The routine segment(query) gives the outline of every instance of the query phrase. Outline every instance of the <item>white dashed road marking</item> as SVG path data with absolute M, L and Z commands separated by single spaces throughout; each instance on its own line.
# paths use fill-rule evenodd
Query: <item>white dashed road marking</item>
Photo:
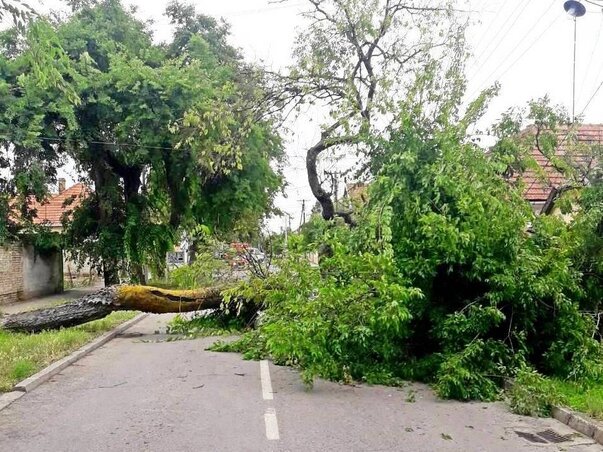
M 262 391 L 264 400 L 273 400 L 273 394 L 272 385 L 270 377 L 269 367 L 267 359 L 260 361 L 260 371 Z
M 263 399 L 266 400 L 272 400 L 274 398 L 269 368 L 269 362 L 266 360 L 260 360 L 260 375 Z M 266 408 L 264 416 L 266 433 L 267 440 L 279 440 L 280 438 L 276 413 L 275 409 L 271 407 Z
M 268 440 L 278 440 L 280 439 L 277 419 L 276 412 L 273 408 L 267 408 L 264 416 L 266 431 L 266 436 Z

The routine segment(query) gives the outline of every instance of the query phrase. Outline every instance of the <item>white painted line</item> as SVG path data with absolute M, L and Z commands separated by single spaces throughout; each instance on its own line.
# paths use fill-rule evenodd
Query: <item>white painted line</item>
M 266 431 L 266 436 L 268 440 L 279 440 L 280 438 L 276 413 L 275 409 L 271 408 L 267 408 L 264 416 Z
M 260 372 L 262 391 L 264 400 L 273 400 L 273 393 L 270 375 L 269 368 L 269 364 L 267 360 L 260 360 Z

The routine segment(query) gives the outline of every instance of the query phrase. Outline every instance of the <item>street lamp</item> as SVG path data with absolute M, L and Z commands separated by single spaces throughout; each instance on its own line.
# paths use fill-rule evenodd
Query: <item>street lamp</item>
M 574 21 L 574 36 L 573 59 L 573 69 L 572 92 L 572 122 L 576 121 L 575 120 L 575 111 L 576 89 L 576 61 L 577 39 L 577 18 L 584 16 L 586 12 L 586 8 L 583 4 L 576 0 L 569 0 L 564 3 L 564 9 L 569 15 L 573 17 Z

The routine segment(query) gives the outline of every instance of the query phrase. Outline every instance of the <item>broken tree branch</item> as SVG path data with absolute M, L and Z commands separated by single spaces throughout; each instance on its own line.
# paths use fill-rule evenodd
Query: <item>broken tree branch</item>
M 147 286 L 113 286 L 105 288 L 69 303 L 63 305 L 0 317 L 0 331 L 37 332 L 45 330 L 74 326 L 105 317 L 115 311 L 125 311 L 130 310 L 151 313 L 177 313 L 220 308 L 223 302 L 222 289 L 213 287 L 204 289 L 192 290 L 169 290 Z

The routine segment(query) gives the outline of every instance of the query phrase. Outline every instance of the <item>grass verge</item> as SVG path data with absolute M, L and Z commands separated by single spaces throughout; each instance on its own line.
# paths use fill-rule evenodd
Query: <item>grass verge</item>
M 603 421 L 603 381 L 585 381 L 577 382 L 544 377 L 532 369 L 524 369 L 519 371 L 511 388 L 507 393 L 507 399 L 513 412 L 517 414 L 533 416 L 550 416 L 552 406 L 564 406 L 587 415 L 593 418 Z
M 10 391 L 17 382 L 32 375 L 57 360 L 71 353 L 96 337 L 112 329 L 118 325 L 136 316 L 137 312 L 115 312 L 104 318 L 75 327 L 52 331 L 47 331 L 35 334 L 0 332 L 0 392 Z
M 603 383 L 591 383 L 583 384 L 565 381 L 552 380 L 552 384 L 556 391 L 561 397 L 563 404 L 576 411 L 581 412 L 599 420 L 603 421 Z

